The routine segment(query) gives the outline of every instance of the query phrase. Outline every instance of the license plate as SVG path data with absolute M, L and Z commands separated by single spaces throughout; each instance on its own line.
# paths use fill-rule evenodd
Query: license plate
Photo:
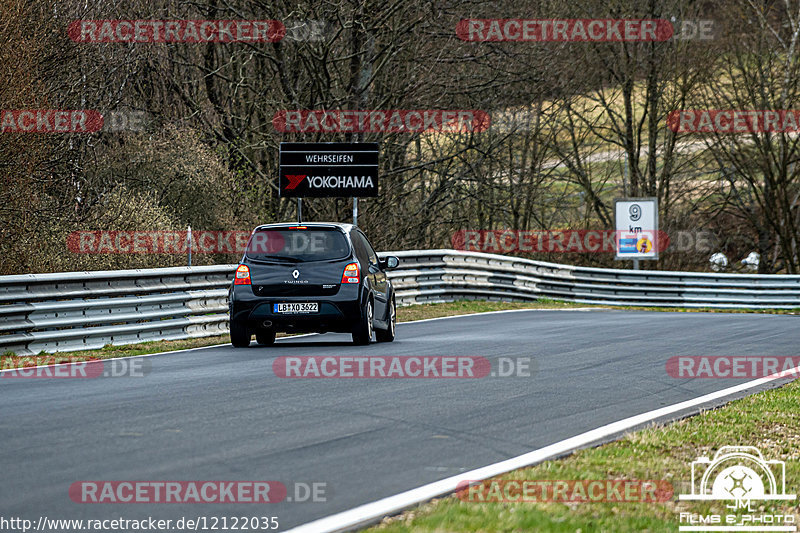
M 273 304 L 273 311 L 276 313 L 318 313 L 318 303 L 314 302 L 312 303 L 281 303 Z

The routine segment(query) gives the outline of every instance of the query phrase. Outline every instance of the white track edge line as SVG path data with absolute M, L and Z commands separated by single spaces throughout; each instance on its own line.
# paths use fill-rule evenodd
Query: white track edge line
M 297 526 L 285 533 L 332 533 L 352 529 L 383 516 L 391 515 L 411 506 L 454 491 L 461 482 L 483 480 L 544 461 L 661 417 L 687 409 L 765 384 L 780 378 L 779 376 L 761 378 L 681 402 L 617 421 L 521 455 L 418 487 L 410 490 Z M 787 372 L 800 372 L 800 366 Z

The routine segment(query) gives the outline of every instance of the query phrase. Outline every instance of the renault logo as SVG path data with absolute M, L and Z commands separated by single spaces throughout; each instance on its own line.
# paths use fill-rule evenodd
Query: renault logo
M 299 270 L 295 269 L 292 273 L 293 278 L 296 279 L 299 277 Z

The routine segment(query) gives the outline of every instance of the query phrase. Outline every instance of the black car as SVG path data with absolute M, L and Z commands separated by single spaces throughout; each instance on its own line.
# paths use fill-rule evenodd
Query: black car
M 244 255 L 234 277 L 229 296 L 231 341 L 234 347 L 248 347 L 253 333 L 260 345 L 274 344 L 276 332 L 351 332 L 354 344 L 370 344 L 374 331 L 377 342 L 392 342 L 395 336 L 396 310 L 394 290 L 385 272 L 398 266 L 398 257 L 379 258 L 363 232 L 353 225 L 334 223 L 308 223 L 298 224 L 283 223 L 257 226 L 251 235 Z

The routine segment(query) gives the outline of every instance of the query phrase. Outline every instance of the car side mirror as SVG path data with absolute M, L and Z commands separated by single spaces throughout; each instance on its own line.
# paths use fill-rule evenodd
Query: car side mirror
M 389 256 L 381 261 L 382 267 L 385 269 L 393 269 L 398 267 L 399 263 L 399 259 L 394 256 Z

